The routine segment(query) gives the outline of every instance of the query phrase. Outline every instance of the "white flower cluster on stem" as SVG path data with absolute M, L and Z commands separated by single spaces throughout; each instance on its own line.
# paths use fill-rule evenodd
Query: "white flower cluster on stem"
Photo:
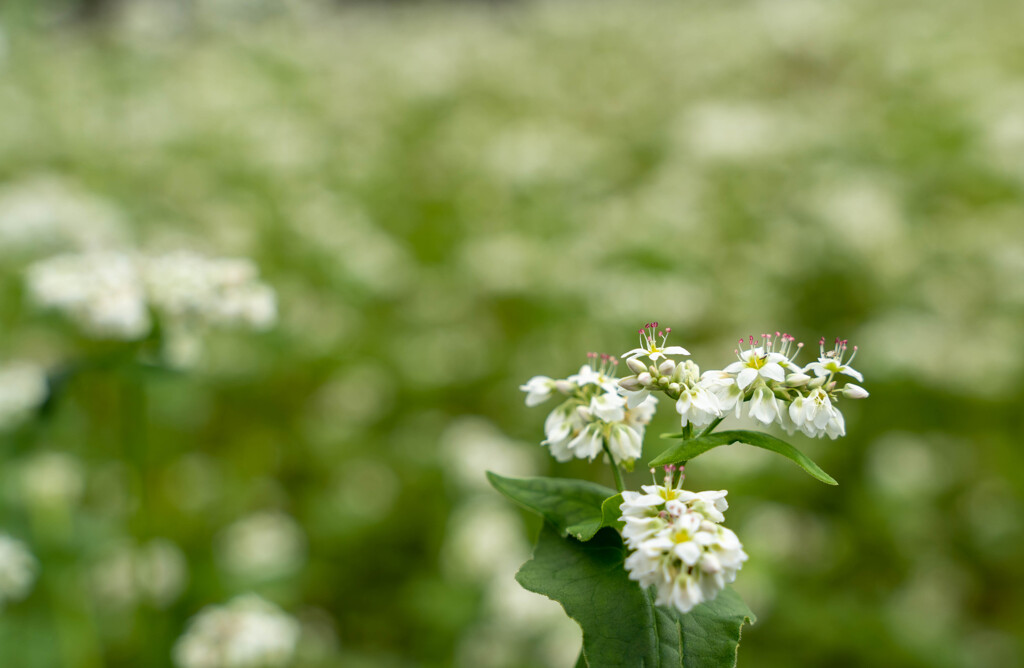
M 641 330 L 642 347 L 626 352 L 627 364 L 634 374 L 618 381 L 630 403 L 643 400 L 653 392 L 662 392 L 675 401 L 683 427 L 704 428 L 732 413 L 738 418 L 746 416 L 766 425 L 777 424 L 791 434 L 799 431 L 811 437 L 828 436 L 833 439 L 845 435 L 845 420 L 837 405 L 840 398 L 856 399 L 868 397 L 867 391 L 852 382 L 841 385 L 838 376 L 846 376 L 862 382 L 863 376 L 849 365 L 858 348 L 847 358 L 847 341 L 837 339 L 833 349 L 827 351 L 821 339 L 819 359 L 801 368 L 794 360 L 804 344 L 796 344 L 794 337 L 778 332 L 740 341 L 736 361 L 721 370 L 701 371 L 693 361 L 678 363 L 665 356 L 689 354 L 683 348 L 664 345 L 670 329 L 659 331 L 657 323 L 650 323 Z M 646 356 L 650 365 L 640 360 Z
M 167 338 L 188 339 L 194 332 L 209 327 L 239 326 L 260 330 L 273 325 L 277 318 L 276 298 L 273 289 L 258 279 L 258 269 L 251 260 L 239 258 L 208 258 L 192 252 L 182 251 L 160 255 L 99 252 L 58 255 L 36 263 L 28 268 L 27 281 L 29 297 L 40 307 L 61 312 L 72 320 L 86 336 L 103 339 L 138 340 L 146 338 L 153 330 L 155 315 Z
M 640 401 L 630 402 L 614 374 L 618 361 L 612 356 L 589 353 L 590 363 L 583 365 L 577 373 L 565 379 L 555 379 L 537 375 L 519 388 L 527 393 L 526 402 L 527 406 L 535 406 L 557 395 L 566 399 L 549 414 L 545 422 L 545 440 L 541 443 L 548 447 L 557 461 L 564 462 L 577 458 L 593 460 L 604 451 L 610 452 L 615 464 L 631 469 L 635 459 L 640 456 L 645 428 L 655 413 L 657 401 L 655 397 L 647 397 Z
M 683 469 L 668 465 L 664 485 L 646 485 L 642 487 L 643 493 L 628 491 L 622 493 L 621 519 L 625 524 L 622 535 L 631 552 L 624 562 L 630 579 L 638 581 L 643 588 L 654 586 L 657 592 L 656 605 L 671 605 L 684 614 L 703 602 L 712 601 L 724 587 L 735 580 L 737 572 L 748 557 L 735 533 L 721 525 L 727 508 L 726 491 L 693 492 L 682 489 Z
M 179 668 L 272 668 L 288 665 L 293 658 L 300 634 L 299 622 L 275 605 L 254 594 L 247 594 L 235 598 L 224 605 L 208 606 L 192 619 L 187 630 L 174 646 L 174 661 Z

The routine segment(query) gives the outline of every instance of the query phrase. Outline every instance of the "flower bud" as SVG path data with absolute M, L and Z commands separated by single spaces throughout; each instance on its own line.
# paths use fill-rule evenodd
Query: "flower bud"
M 647 370 L 645 366 L 638 358 L 634 357 L 626 360 L 626 364 L 629 368 L 635 374 L 639 374 L 643 373 Z
M 819 388 L 823 386 L 827 380 L 827 376 L 822 376 L 812 379 L 806 386 L 810 389 L 815 389 Z
M 589 422 L 593 420 L 592 414 L 588 407 L 584 406 L 578 406 L 576 410 L 578 415 L 585 421 Z
M 660 374 L 668 376 L 672 375 L 675 369 L 676 365 L 674 361 L 667 358 L 658 368 Z
M 557 391 L 563 394 L 569 394 L 572 392 L 573 384 L 567 380 L 562 379 L 554 381 L 554 386 Z
M 679 392 L 683 388 L 680 384 L 676 382 L 669 383 L 668 389 L 670 392 L 675 393 Z
M 785 380 L 785 384 L 791 387 L 800 387 L 806 385 L 812 380 L 810 376 L 802 373 L 794 373 L 788 375 Z
M 629 376 L 619 380 L 618 386 L 628 391 L 638 391 L 643 389 L 643 387 L 638 380 L 636 376 Z
M 862 399 L 868 397 L 869 393 L 865 389 L 858 385 L 852 383 L 848 383 L 843 387 L 842 392 L 843 396 L 852 399 Z
M 667 377 L 662 376 L 658 380 L 658 384 L 663 388 L 668 386 L 670 381 L 671 380 Z
M 645 371 L 637 376 L 637 380 L 641 386 L 645 387 L 649 387 L 653 382 L 651 374 Z

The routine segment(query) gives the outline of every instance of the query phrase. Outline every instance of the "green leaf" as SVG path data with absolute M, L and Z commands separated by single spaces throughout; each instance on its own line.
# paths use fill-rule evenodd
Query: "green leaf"
M 686 462 L 705 452 L 719 446 L 735 443 L 744 443 L 775 452 L 793 461 L 814 478 L 831 485 L 838 485 L 836 481 L 807 456 L 788 443 L 765 433 L 742 430 L 715 432 L 709 435 L 683 441 L 669 448 L 650 462 L 649 466 L 655 467 Z M 669 436 L 673 438 L 682 438 L 682 434 Z
M 582 480 L 539 477 L 535 478 L 507 478 L 487 471 L 487 477 L 495 489 L 525 508 L 541 515 L 561 532 L 585 541 L 589 540 L 605 525 L 602 504 L 609 497 L 617 494 L 614 490 L 592 482 Z
M 621 492 L 604 500 L 602 504 L 602 512 L 603 518 L 602 527 L 612 527 L 621 533 L 625 524 L 620 519 L 622 513 L 620 507 L 623 501 Z
M 713 601 L 698 606 L 685 615 L 673 609 L 654 605 L 654 591 L 643 591 L 637 583 L 629 579 L 623 564 L 627 552 L 618 534 L 610 529 L 601 530 L 591 541 L 585 543 L 561 536 L 556 529 L 546 524 L 541 533 L 532 559 L 521 568 L 516 577 L 523 587 L 559 602 L 569 616 L 581 626 L 583 633 L 583 655 L 589 668 L 668 668 L 735 668 L 742 625 L 755 622 L 755 616 L 732 589 L 723 590 Z

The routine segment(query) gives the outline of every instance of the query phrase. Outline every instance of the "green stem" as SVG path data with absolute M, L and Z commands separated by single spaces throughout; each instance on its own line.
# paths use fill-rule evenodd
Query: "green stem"
M 618 492 L 623 492 L 625 489 L 621 473 L 608 445 L 607 441 L 604 441 L 602 445 L 605 452 L 609 458 L 616 486 Z
M 724 416 L 716 419 L 711 423 L 709 424 L 707 428 L 702 431 L 698 436 L 698 438 L 706 436 L 713 432 L 716 427 L 724 420 Z

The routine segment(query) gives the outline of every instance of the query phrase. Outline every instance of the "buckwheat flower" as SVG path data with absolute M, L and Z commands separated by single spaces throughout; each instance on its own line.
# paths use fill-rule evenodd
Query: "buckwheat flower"
M 186 631 L 176 642 L 173 652 L 175 664 L 180 668 L 276 668 L 289 664 L 294 656 L 300 633 L 299 622 L 273 604 L 254 594 L 247 594 L 233 599 L 224 605 L 208 606 L 191 620 Z
M 568 444 L 569 449 L 578 457 L 592 460 L 598 456 L 602 451 L 604 442 L 604 434 L 601 425 L 594 423 L 590 423 L 575 437 Z
M 300 525 L 290 516 L 281 512 L 269 511 L 255 513 L 239 520 L 227 527 L 219 537 L 217 544 L 219 561 L 227 571 L 234 575 L 256 580 L 269 579 L 292 574 L 300 570 L 306 559 L 306 537 Z
M 0 609 L 4 608 L 5 602 L 22 600 L 29 594 L 35 581 L 38 569 L 38 563 L 24 543 L 5 534 L 0 534 Z
M 765 424 L 771 424 L 777 420 L 779 412 L 778 403 L 774 394 L 768 387 L 761 385 L 755 389 L 750 401 L 748 410 L 751 417 Z
M 785 382 L 787 370 L 797 371 L 793 360 L 803 344 L 796 344 L 795 349 L 793 343 L 795 339 L 789 335 L 776 332 L 775 339 L 769 334 L 764 334 L 757 342 L 751 334 L 748 341 L 749 349 L 743 350 L 744 341 L 740 339 L 739 348 L 735 351 L 739 360 L 731 364 L 723 370 L 736 375 L 736 380 L 740 390 L 745 390 L 759 377 L 767 381 Z
M 805 372 L 809 372 L 818 377 L 827 376 L 831 377 L 838 373 L 849 376 L 860 382 L 864 380 L 861 373 L 852 368 L 849 364 L 854 358 L 858 350 L 857 345 L 853 347 L 850 357 L 844 361 L 847 348 L 847 340 L 836 339 L 834 348 L 828 351 L 824 349 L 825 340 L 823 336 L 819 342 L 821 354 L 818 360 L 808 364 L 805 368 Z
M 867 398 L 870 394 L 862 387 L 852 383 L 846 383 L 841 391 L 844 397 L 852 399 L 860 399 Z
M 696 427 L 704 427 L 723 415 L 717 395 L 700 385 L 695 385 L 681 390 L 680 395 L 675 405 L 677 411 L 681 417 L 681 423 L 684 428 L 691 423 Z
M 840 411 L 832 403 L 828 393 L 821 387 L 813 389 L 807 396 L 798 396 L 789 404 L 788 413 L 793 426 L 809 437 L 819 437 L 826 435 L 833 439 L 845 434 L 845 421 Z
M 642 451 L 642 435 L 633 428 L 624 424 L 614 424 L 610 426 L 608 443 L 610 451 L 617 461 L 631 461 L 639 457 Z
M 741 415 L 742 404 L 745 394 L 736 381 L 734 375 L 722 370 L 710 370 L 701 375 L 700 385 L 708 390 L 716 397 L 721 414 L 724 415 L 732 411 L 738 419 Z
M 620 519 L 624 522 L 623 537 L 631 552 L 624 563 L 630 577 L 644 587 L 655 586 L 657 593 L 655 604 L 672 606 L 684 613 L 703 602 L 712 600 L 729 583 L 734 581 L 737 573 L 748 558 L 735 534 L 717 522 L 724 520 L 726 491 L 692 493 L 681 489 L 682 476 L 673 484 L 676 467 L 666 467 L 666 485 L 647 485 L 642 487 L 643 493 L 624 491 Z
M 653 362 L 670 355 L 690 355 L 687 350 L 679 346 L 666 346 L 667 338 L 672 328 L 667 328 L 663 331 L 659 331 L 657 322 L 646 324 L 644 328 L 639 330 L 642 345 L 625 353 L 621 357 L 628 359 L 640 356 L 646 356 Z
M 26 280 L 29 297 L 38 307 L 62 312 L 88 336 L 107 339 L 136 340 L 145 337 L 151 329 L 151 321 L 144 289 L 133 257 L 125 253 L 105 252 L 58 255 L 33 264 L 28 268 Z
M 12 362 L 0 367 L 0 430 L 15 426 L 24 420 L 43 404 L 50 392 L 45 372 L 40 366 L 26 362 Z
M 518 388 L 528 394 L 525 401 L 527 406 L 532 407 L 543 403 L 549 399 L 555 390 L 555 381 L 547 376 L 535 376 L 522 385 Z
M 620 422 L 625 419 L 625 411 L 627 403 L 626 398 L 614 392 L 608 392 L 592 398 L 589 407 L 591 414 L 606 422 Z

